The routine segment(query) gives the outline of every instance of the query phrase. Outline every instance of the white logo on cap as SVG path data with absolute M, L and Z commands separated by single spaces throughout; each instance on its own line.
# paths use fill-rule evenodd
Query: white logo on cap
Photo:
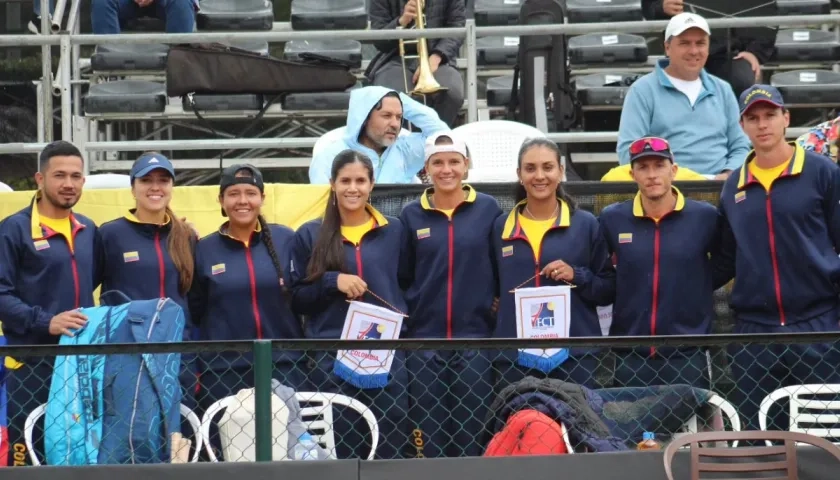
M 153 157 L 153 158 L 149 160 L 149 163 L 159 163 L 158 159 Z

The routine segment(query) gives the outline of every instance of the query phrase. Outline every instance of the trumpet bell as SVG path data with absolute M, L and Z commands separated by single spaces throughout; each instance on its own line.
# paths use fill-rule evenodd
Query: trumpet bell
M 447 88 L 442 86 L 434 79 L 433 75 L 427 71 L 422 72 L 418 79 L 417 83 L 414 88 L 410 93 L 412 95 L 429 95 L 448 90 Z

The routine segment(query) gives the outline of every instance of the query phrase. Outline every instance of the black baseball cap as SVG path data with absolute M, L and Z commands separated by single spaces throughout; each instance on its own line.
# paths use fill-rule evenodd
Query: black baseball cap
M 224 190 L 231 186 L 241 184 L 254 185 L 264 194 L 264 184 L 263 177 L 259 169 L 252 165 L 248 164 L 237 164 L 226 168 L 222 172 L 220 180 L 220 195 L 223 194 Z M 244 171 L 248 173 L 237 175 L 237 173 Z M 227 216 L 223 208 L 222 215 Z

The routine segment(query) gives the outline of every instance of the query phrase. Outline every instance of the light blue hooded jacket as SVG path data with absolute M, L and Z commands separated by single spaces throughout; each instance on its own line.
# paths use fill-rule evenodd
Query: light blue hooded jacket
M 353 90 L 350 97 L 346 130 L 343 139 L 334 143 L 319 151 L 317 156 L 312 159 L 309 170 L 310 184 L 329 184 L 332 163 L 337 154 L 346 149 L 352 149 L 368 156 L 373 163 L 375 183 L 386 184 L 403 184 L 412 183 L 415 176 L 424 166 L 424 151 L 426 138 L 436 132 L 449 130 L 448 126 L 440 119 L 434 110 L 402 93 L 399 94 L 403 107 L 403 118 L 421 130 L 420 132 L 399 136 L 393 144 L 385 150 L 381 156 L 375 151 L 359 143 L 358 139 L 363 126 L 374 106 L 387 94 L 394 90 L 378 86 L 371 86 Z

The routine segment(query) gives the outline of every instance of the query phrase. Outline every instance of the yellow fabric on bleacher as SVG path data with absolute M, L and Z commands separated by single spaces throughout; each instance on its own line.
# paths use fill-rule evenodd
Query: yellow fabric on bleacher
M 617 166 L 611 169 L 601 178 L 601 181 L 610 182 L 622 182 L 633 181 L 629 164 Z M 679 167 L 674 181 L 689 181 L 708 180 L 706 177 L 687 168 Z
M 304 223 L 321 215 L 325 209 L 329 189 L 327 185 L 282 184 L 265 184 L 266 197 L 262 212 L 268 222 L 282 224 L 294 229 Z M 171 206 L 179 217 L 185 217 L 196 226 L 202 236 L 214 232 L 225 219 L 221 214 L 218 198 L 219 190 L 217 186 L 175 187 Z M 98 225 L 125 215 L 127 210 L 134 207 L 134 200 L 129 189 L 102 189 L 85 191 L 74 211 L 90 218 Z M 0 193 L 0 220 L 28 206 L 35 191 Z
M 296 229 L 304 223 L 322 215 L 327 203 L 329 186 L 325 185 L 283 184 L 265 184 L 265 202 L 262 208 L 262 213 L 269 223 L 278 223 Z M 189 186 L 175 188 L 171 205 L 175 213 L 180 217 L 186 217 L 197 229 L 202 236 L 215 232 L 225 219 L 221 214 L 218 198 L 219 190 L 218 186 Z M 134 199 L 129 189 L 86 190 L 74 211 L 88 217 L 98 225 L 125 215 L 127 210 L 134 207 Z M 0 193 L 0 221 L 29 205 L 35 192 L 31 191 Z M 19 363 L 10 358 L 5 358 L 7 368 L 18 368 Z M 99 289 L 93 294 L 98 305 Z M 0 318 L 0 329 L 3 322 Z

